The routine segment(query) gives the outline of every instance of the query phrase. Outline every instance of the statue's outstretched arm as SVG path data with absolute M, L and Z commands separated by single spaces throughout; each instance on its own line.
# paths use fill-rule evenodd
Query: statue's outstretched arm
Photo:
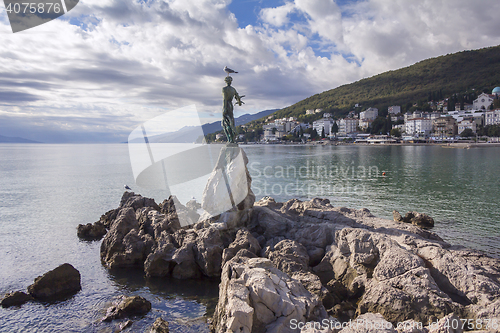
M 239 96 L 239 95 L 235 90 L 235 98 L 237 101 L 237 103 L 240 107 L 243 104 L 245 103 L 241 100 L 244 96 L 245 98 L 245 95 Z

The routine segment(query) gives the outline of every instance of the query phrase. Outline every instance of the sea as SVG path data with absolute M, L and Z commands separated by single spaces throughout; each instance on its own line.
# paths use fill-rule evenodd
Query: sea
M 209 332 L 207 320 L 213 313 L 218 297 L 218 281 L 211 279 L 199 281 L 180 281 L 173 279 L 148 279 L 139 271 L 123 270 L 109 271 L 101 265 L 99 253 L 100 243 L 79 240 L 76 235 L 77 224 L 96 222 L 103 213 L 118 206 L 126 183 L 136 192 L 162 202 L 170 193 L 160 190 L 144 189 L 136 186 L 127 144 L 0 144 L 0 297 L 9 291 L 26 290 L 36 277 L 66 262 L 78 269 L 82 277 L 82 290 L 69 299 L 53 303 L 30 302 L 19 307 L 0 309 L 0 332 L 115 332 L 120 322 L 102 323 L 105 309 L 122 295 L 140 295 L 152 302 L 152 310 L 146 316 L 135 319 L 130 330 L 144 332 L 159 316 L 170 322 L 171 332 Z M 500 258 L 500 147 L 474 147 L 470 149 L 451 148 L 446 146 L 384 146 L 242 145 L 249 159 L 248 169 L 252 177 L 252 188 L 258 199 L 269 196 L 280 202 L 294 198 L 306 200 L 316 197 L 328 198 L 332 205 L 359 209 L 367 208 L 376 216 L 392 219 L 393 209 L 401 212 L 416 211 L 428 214 L 435 219 L 434 232 L 452 244 L 463 245 Z M 183 189 L 189 193 L 189 185 Z

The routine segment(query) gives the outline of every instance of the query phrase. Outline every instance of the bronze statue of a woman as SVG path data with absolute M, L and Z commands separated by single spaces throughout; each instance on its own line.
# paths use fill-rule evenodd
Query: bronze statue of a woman
M 240 99 L 245 96 L 239 96 L 235 88 L 231 86 L 232 80 L 232 76 L 228 76 L 224 78 L 227 85 L 222 88 L 223 102 L 223 113 L 222 126 L 227 139 L 228 143 L 235 143 L 235 138 L 236 134 L 233 110 L 233 98 L 235 98 L 239 106 L 245 103 Z

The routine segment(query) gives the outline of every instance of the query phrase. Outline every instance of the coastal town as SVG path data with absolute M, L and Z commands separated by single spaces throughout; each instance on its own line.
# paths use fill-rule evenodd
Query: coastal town
M 273 143 L 295 142 L 302 143 L 319 141 L 324 142 L 334 141 L 341 142 L 381 144 L 394 143 L 419 143 L 448 142 L 460 140 L 472 140 L 490 142 L 499 142 L 500 130 L 500 87 L 495 87 L 490 93 L 482 92 L 470 104 L 464 102 L 451 105 L 450 99 L 444 99 L 437 102 L 431 101 L 426 106 L 427 111 L 419 111 L 416 103 L 411 111 L 402 113 L 402 107 L 397 105 L 390 106 L 385 110 L 380 110 L 374 107 L 363 108 L 358 104 L 343 118 L 335 119 L 330 112 L 319 109 L 304 110 L 307 117 L 317 115 L 320 119 L 310 122 L 301 121 L 294 117 L 275 119 L 274 115 L 268 116 L 262 126 L 257 129 L 247 125 L 242 125 L 239 129 L 238 142 Z M 225 140 L 224 134 L 219 133 L 215 136 L 215 140 Z

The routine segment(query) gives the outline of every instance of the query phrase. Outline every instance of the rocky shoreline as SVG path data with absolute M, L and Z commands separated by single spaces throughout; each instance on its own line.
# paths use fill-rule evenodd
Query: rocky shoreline
M 477 251 L 450 245 L 434 233 L 416 226 L 421 222 L 429 226 L 429 217 L 412 212 L 404 217 L 395 211 L 395 221 L 375 217 L 366 209 L 358 210 L 332 206 L 328 200 L 318 198 L 303 202 L 298 200 L 279 203 L 270 198 L 265 198 L 253 204 L 253 199 L 241 209 L 205 220 L 196 213 L 197 206 L 193 203 L 183 206 L 172 196 L 159 205 L 152 200 L 130 192 L 125 192 L 118 208 L 104 214 L 94 226 L 108 229 L 101 245 L 101 261 L 106 268 L 140 268 L 147 276 L 192 279 L 203 277 L 220 277 L 219 298 L 212 322 L 213 332 L 300 332 L 359 332 L 372 332 L 366 325 L 383 325 L 375 332 L 410 332 L 458 332 L 474 330 L 498 333 L 500 324 L 500 261 Z M 192 220 L 192 226 L 180 227 L 179 214 Z M 92 231 L 93 225 L 79 227 L 79 235 L 86 237 L 82 230 Z M 346 324 L 354 321 L 366 323 L 358 327 Z

